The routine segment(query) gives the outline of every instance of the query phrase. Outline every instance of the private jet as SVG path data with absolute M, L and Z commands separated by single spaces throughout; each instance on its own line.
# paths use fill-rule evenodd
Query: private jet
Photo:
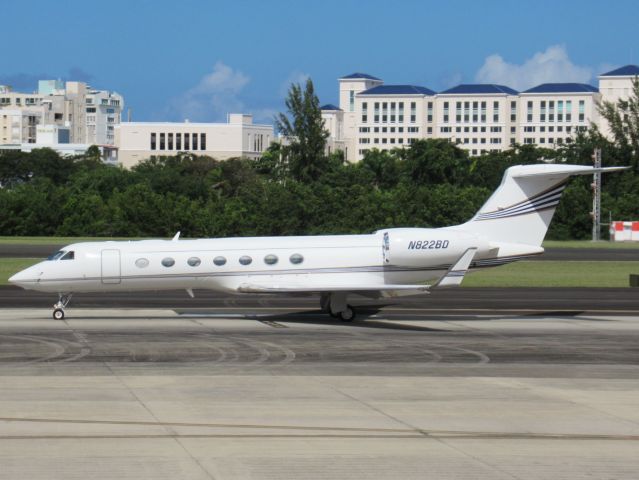
M 109 241 L 75 243 L 65 247 L 48 258 L 12 276 L 8 281 L 23 288 L 58 294 L 58 301 L 53 307 L 53 319 L 62 320 L 73 293 L 91 292 L 185 290 L 192 298 L 194 289 L 206 289 L 236 294 L 319 294 L 321 310 L 345 321 L 352 321 L 357 313 L 347 300 L 353 293 L 372 298 L 393 297 L 430 292 L 439 289 L 459 286 L 469 270 L 498 266 L 542 254 L 544 250 L 541 245 L 569 177 L 619 170 L 625 167 L 598 168 L 561 164 L 512 166 L 506 170 L 500 185 L 471 220 L 459 225 L 440 228 L 385 228 L 370 234 L 276 237 L 252 237 L 185 240 L 179 238 L 179 231 L 172 240 Z

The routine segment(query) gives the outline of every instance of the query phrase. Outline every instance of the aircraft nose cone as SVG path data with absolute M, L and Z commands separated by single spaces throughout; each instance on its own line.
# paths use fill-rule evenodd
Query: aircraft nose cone
M 19 284 L 20 278 L 20 272 L 15 274 L 8 279 L 9 283 L 14 284 Z
M 9 283 L 19 286 L 24 287 L 27 285 L 34 283 L 36 275 L 34 275 L 34 271 L 30 268 L 28 268 L 17 273 L 12 276 L 8 279 Z

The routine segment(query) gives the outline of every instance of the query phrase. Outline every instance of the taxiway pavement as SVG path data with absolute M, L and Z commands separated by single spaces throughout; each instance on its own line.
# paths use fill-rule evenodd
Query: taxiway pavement
M 542 313 L 401 311 L 388 308 L 370 313 L 365 321 L 341 323 L 314 312 L 259 310 L 249 312 L 196 309 L 88 309 L 75 306 L 64 321 L 51 321 L 49 309 L 7 308 L 0 309 L 0 479 L 114 478 L 275 479 L 389 479 L 576 479 L 637 479 L 639 462 L 639 315 Z

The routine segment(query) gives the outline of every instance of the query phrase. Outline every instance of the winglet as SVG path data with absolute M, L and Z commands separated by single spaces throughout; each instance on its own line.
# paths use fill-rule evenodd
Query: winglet
M 443 287 L 457 287 L 461 284 L 477 251 L 477 247 L 472 247 L 467 249 L 453 265 L 448 269 L 447 273 L 438 280 L 431 288 L 431 289 Z
M 172 239 L 172 241 L 178 241 L 180 236 L 181 231 L 178 231 L 174 236 Z

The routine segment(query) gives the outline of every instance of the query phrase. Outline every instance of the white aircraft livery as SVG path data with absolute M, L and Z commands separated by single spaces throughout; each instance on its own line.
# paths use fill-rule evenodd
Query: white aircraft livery
M 326 312 L 345 321 L 353 320 L 356 311 L 348 303 L 348 294 L 358 294 L 373 298 L 390 297 L 428 292 L 438 288 L 459 286 L 468 270 L 497 266 L 543 253 L 541 245 L 569 176 L 624 169 L 620 167 L 598 168 L 573 165 L 540 164 L 510 167 L 506 171 L 500 185 L 472 219 L 463 224 L 444 228 L 390 228 L 363 235 L 350 235 L 232 238 L 180 240 L 179 233 L 171 240 L 109 241 L 75 243 L 64 248 L 43 261 L 12 276 L 9 281 L 26 289 L 58 293 L 59 301 L 54 305 L 53 319 L 62 319 L 72 294 L 80 292 L 185 290 L 193 297 L 193 289 L 208 289 L 237 294 L 254 293 L 287 294 L 320 293 L 320 306 Z

